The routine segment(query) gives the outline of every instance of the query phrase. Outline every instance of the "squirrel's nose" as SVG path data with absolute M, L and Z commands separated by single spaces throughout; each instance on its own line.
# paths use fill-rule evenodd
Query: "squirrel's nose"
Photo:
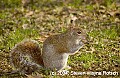
M 86 44 L 88 42 L 86 41 L 88 40 L 84 39 L 81 41 Z
M 88 43 L 88 39 L 87 41 L 88 37 L 87 39 L 88 36 L 86 35 L 82 38 L 82 42 L 85 44 Z
M 85 36 L 83 40 L 84 43 L 87 44 L 89 43 L 89 35 L 87 34 L 85 34 Z

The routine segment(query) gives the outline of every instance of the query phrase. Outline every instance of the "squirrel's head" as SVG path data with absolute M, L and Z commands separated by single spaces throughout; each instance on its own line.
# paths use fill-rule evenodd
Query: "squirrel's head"
M 85 30 L 80 28 L 69 28 L 69 30 L 68 31 L 73 38 L 78 39 L 84 43 L 86 43 L 87 42 L 86 37 L 87 36 Z

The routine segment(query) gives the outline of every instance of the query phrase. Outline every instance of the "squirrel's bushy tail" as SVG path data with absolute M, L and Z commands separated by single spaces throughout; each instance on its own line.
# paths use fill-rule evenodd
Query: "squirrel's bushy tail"
M 11 58 L 11 64 L 18 70 L 22 73 L 29 74 L 30 74 L 34 71 L 38 70 L 39 69 L 44 65 L 43 62 L 42 58 L 41 49 L 37 41 L 33 40 L 25 40 L 21 42 L 15 45 L 16 46 L 12 49 L 10 54 Z

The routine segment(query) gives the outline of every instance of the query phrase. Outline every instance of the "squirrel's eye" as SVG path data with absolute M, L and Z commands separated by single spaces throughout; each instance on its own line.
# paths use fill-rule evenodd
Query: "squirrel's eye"
M 78 31 L 77 34 L 81 34 L 81 31 Z

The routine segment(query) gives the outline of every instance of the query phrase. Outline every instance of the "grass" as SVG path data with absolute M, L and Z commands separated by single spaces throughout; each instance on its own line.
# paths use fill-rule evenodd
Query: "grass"
M 102 0 L 102 2 L 95 2 L 91 0 L 91 2 L 82 0 L 81 1 L 77 0 L 59 1 L 55 0 L 45 0 L 39 1 L 35 0 L 35 2 L 29 4 L 23 9 L 22 5 L 21 0 L 1 0 L 0 3 L 0 55 L 0 72 L 3 71 L 10 71 L 12 70 L 12 66 L 10 66 L 9 59 L 9 53 L 12 48 L 17 43 L 24 39 L 30 38 L 33 39 L 37 39 L 35 40 L 41 41 L 41 38 L 47 34 L 60 33 L 64 32 L 70 26 L 76 26 L 85 29 L 88 35 L 88 39 L 89 43 L 85 46 L 75 55 L 70 56 L 68 61 L 68 65 L 69 65 L 73 68 L 69 71 L 77 71 L 81 72 L 94 71 L 94 72 L 99 71 L 115 71 L 120 73 L 120 21 L 120 17 L 119 19 L 120 13 L 120 6 L 118 5 L 119 1 L 107 0 Z M 51 77 L 50 75 L 46 74 L 42 74 L 42 76 L 47 77 Z M 86 75 L 88 76 L 85 75 L 81 76 L 78 77 L 93 77 L 94 76 Z M 70 78 L 72 77 L 68 75 L 66 76 L 62 76 L 62 77 L 66 78 L 66 77 Z M 55 76 L 52 78 L 60 78 L 61 76 Z M 10 76 L 1 76 L 2 78 L 6 78 Z M 110 76 L 113 77 L 119 78 L 119 76 Z M 73 77 L 77 77 L 78 76 L 71 76 Z M 102 77 L 106 77 L 104 76 L 99 76 Z M 40 42 L 40 46 L 42 43 Z

